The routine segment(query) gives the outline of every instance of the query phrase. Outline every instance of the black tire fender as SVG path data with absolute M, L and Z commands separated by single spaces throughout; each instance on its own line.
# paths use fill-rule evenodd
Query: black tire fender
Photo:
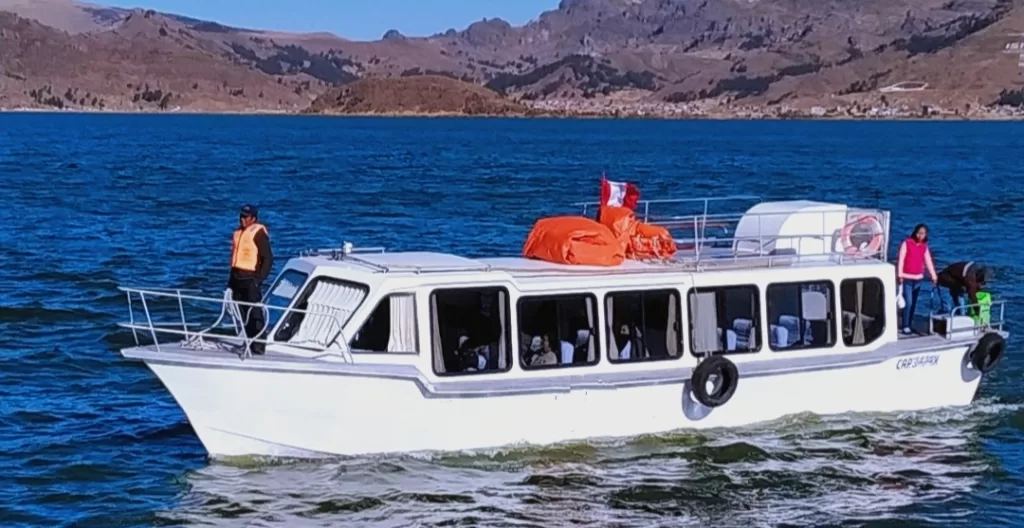
M 978 342 L 969 355 L 970 363 L 972 367 L 984 374 L 990 373 L 1005 355 L 1006 349 L 1006 341 L 1004 337 L 997 333 L 986 333 Z
M 718 407 L 728 402 L 736 391 L 739 376 L 737 366 L 724 356 L 712 356 L 699 363 L 692 373 L 690 383 L 694 398 L 700 403 L 708 407 Z M 709 392 L 708 386 L 709 382 L 713 382 L 713 386 Z

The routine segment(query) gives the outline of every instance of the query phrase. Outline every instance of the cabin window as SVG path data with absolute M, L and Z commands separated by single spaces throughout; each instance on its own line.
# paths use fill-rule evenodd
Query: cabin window
M 344 342 L 338 339 L 345 324 L 367 296 L 368 288 L 364 285 L 329 277 L 320 276 L 313 279 L 304 289 L 275 335 L 275 340 L 298 346 L 328 349 L 344 349 Z
M 267 323 L 267 329 L 273 329 L 282 317 L 302 286 L 308 278 L 308 274 L 294 269 L 288 269 L 281 274 L 270 289 L 264 301 L 269 306 L 268 313 L 269 317 Z
M 518 313 L 520 344 L 520 357 L 522 368 L 527 369 L 549 368 L 592 365 L 598 363 L 597 342 L 596 296 L 579 294 L 569 295 L 522 297 L 518 303 Z
M 468 288 L 437 290 L 431 294 L 431 334 L 434 372 L 439 375 L 454 375 L 504 372 L 511 368 L 511 337 L 509 319 L 509 294 L 504 288 L 490 287 L 486 288 Z
M 832 347 L 836 344 L 834 306 L 834 284 L 829 281 L 771 284 L 766 290 L 766 298 L 768 318 L 768 338 L 769 346 L 773 351 L 792 350 L 801 350 Z
M 418 353 L 417 326 L 415 296 L 410 293 L 388 295 L 376 307 L 350 342 L 350 349 L 354 352 Z
M 840 287 L 843 341 L 846 346 L 854 347 L 868 345 L 880 338 L 885 331 L 885 321 L 886 299 L 883 282 L 876 278 L 843 280 Z
M 605 303 L 608 338 L 608 358 L 614 363 L 673 359 L 680 358 L 682 349 L 682 338 L 680 330 L 680 297 L 675 290 L 659 290 L 609 293 L 606 297 Z
M 759 313 L 759 292 L 756 286 L 740 286 L 691 288 L 688 296 L 691 348 L 691 353 L 698 356 L 716 353 L 731 353 L 754 352 L 760 350 Z

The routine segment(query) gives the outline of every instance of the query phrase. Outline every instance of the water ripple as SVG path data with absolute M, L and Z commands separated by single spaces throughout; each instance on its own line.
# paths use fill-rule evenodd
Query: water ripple
M 278 255 L 353 241 L 359 245 L 483 254 L 515 254 L 537 216 L 564 213 L 568 203 L 596 199 L 598 175 L 639 180 L 645 198 L 735 193 L 845 201 L 893 209 L 897 235 L 923 220 L 931 223 L 935 256 L 943 264 L 962 257 L 985 259 L 997 269 L 998 296 L 1014 304 L 1024 302 L 1024 254 L 1012 236 L 1021 231 L 1023 189 L 1015 183 L 1024 142 L 1015 123 L 902 123 L 300 119 L 272 117 L 33 115 L 0 114 L 0 318 L 0 472 L 0 524 L 7 526 L 628 526 L 1017 525 L 1024 511 L 1024 395 L 1016 336 L 1006 362 L 981 386 L 980 401 L 968 408 L 891 415 L 795 416 L 743 430 L 672 433 L 621 440 L 414 456 L 346 458 L 315 463 L 253 458 L 208 462 L 190 426 L 145 366 L 121 360 L 116 350 L 131 344 L 131 335 L 114 326 L 126 313 L 119 285 L 154 285 L 218 291 L 225 281 L 224 261 L 237 209 L 243 202 L 259 203 Z

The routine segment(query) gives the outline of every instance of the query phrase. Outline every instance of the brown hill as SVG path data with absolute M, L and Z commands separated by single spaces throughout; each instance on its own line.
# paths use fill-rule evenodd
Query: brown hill
M 216 45 L 194 35 L 181 24 L 151 12 L 135 11 L 112 29 L 96 33 L 70 34 L 9 13 L 0 13 L 0 107 L 41 107 L 134 110 L 271 110 L 296 111 L 306 107 L 314 94 L 306 94 L 302 87 L 312 85 L 311 78 L 293 79 L 291 84 L 286 84 L 267 74 L 230 60 L 218 52 Z
M 1005 90 L 1020 90 L 1022 80 L 1015 56 L 1004 50 L 1024 28 L 1024 0 L 566 0 L 524 26 L 515 27 L 500 19 L 486 19 L 461 29 L 423 38 L 409 38 L 393 30 L 374 42 L 353 42 L 327 33 L 297 34 L 230 27 L 184 16 L 148 12 L 149 27 L 138 32 L 127 27 L 140 17 L 130 11 L 67 0 L 0 0 L 0 11 L 9 10 L 69 32 L 44 45 L 46 57 L 30 58 L 35 51 L 20 46 L 14 56 L 30 88 L 64 81 L 58 68 L 37 75 L 34 60 L 73 65 L 77 83 L 105 69 L 110 87 L 93 78 L 88 85 L 131 107 L 135 95 L 116 91 L 113 81 L 154 86 L 181 95 L 185 108 L 288 109 L 300 106 L 328 87 L 370 77 L 444 76 L 484 85 L 511 98 L 534 99 L 604 98 L 622 90 L 645 95 L 648 100 L 707 101 L 757 105 L 857 104 L 880 100 L 882 95 L 944 105 L 991 104 Z M 926 89 L 909 92 L 880 91 L 899 82 L 926 83 Z M 181 79 L 202 78 L 192 97 L 187 97 Z M 0 56 L 12 57 L 7 37 L 0 36 Z M 153 55 L 169 64 L 152 63 Z
M 526 115 L 527 109 L 518 103 L 506 100 L 496 93 L 478 85 L 440 76 L 427 76 L 400 78 L 375 78 L 363 79 L 329 90 L 317 98 L 306 113 L 335 114 L 426 114 L 479 116 L 486 115 Z

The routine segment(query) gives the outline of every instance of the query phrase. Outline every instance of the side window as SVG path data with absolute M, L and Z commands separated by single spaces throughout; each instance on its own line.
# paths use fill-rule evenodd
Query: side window
M 417 354 L 418 350 L 415 294 L 392 294 L 382 300 L 363 324 L 359 331 L 351 338 L 350 349 L 354 352 L 376 352 Z
M 840 289 L 842 327 L 843 342 L 846 346 L 855 347 L 868 345 L 881 337 L 885 329 L 885 320 L 886 298 L 882 281 L 875 278 L 851 279 L 842 281 Z
M 610 361 L 614 363 L 675 359 L 681 357 L 682 345 L 680 310 L 680 296 L 673 290 L 617 292 L 606 295 L 605 303 L 608 338 L 608 356 Z
M 431 343 L 434 372 L 439 375 L 465 375 L 508 371 L 511 366 L 511 335 L 509 326 L 509 294 L 503 287 L 435 290 L 430 296 L 431 328 Z
M 518 303 L 518 314 L 520 345 L 520 363 L 523 369 L 533 369 L 593 365 L 599 361 L 597 350 L 598 338 L 597 334 L 596 299 L 592 294 L 522 297 Z
M 340 332 L 351 316 L 359 307 L 367 295 L 369 289 L 364 285 L 327 277 L 315 277 L 305 288 L 299 296 L 293 308 L 288 313 L 284 322 L 275 334 L 275 340 L 298 346 L 309 346 L 329 348 L 340 348 L 343 342 L 339 342 Z
M 834 306 L 834 284 L 829 281 L 774 284 L 767 287 L 766 294 L 768 321 L 768 338 L 769 346 L 773 351 L 792 350 L 801 350 L 833 347 L 836 341 Z
M 754 286 L 731 286 L 727 287 L 706 287 L 690 289 L 688 297 L 691 349 L 691 353 L 698 356 L 714 353 L 726 353 L 757 352 L 761 347 L 759 324 L 759 290 Z

